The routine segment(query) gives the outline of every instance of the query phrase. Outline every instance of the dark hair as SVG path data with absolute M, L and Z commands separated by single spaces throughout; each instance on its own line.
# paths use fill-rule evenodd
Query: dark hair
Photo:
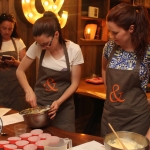
M 130 26 L 130 25 L 134 25 L 134 30 L 132 34 L 131 35 L 132 45 L 133 43 L 134 47 L 137 57 L 141 58 L 142 59 L 147 50 L 149 43 L 150 39 L 150 21 L 148 16 L 148 12 L 146 8 L 144 6 L 138 5 L 133 6 L 133 5 L 125 3 L 120 3 L 111 9 L 108 13 L 106 17 L 106 21 L 111 22 L 113 22 L 117 24 L 117 26 L 121 27 L 125 30 L 128 30 Z
M 64 44 L 65 42 L 64 38 L 63 40 L 61 29 L 60 24 L 57 17 L 54 13 L 50 11 L 46 11 L 43 16 L 43 17 L 40 18 L 36 20 L 36 21 L 33 26 L 33 35 L 34 37 L 38 36 L 42 36 L 40 35 L 44 34 L 48 36 L 54 36 L 55 32 L 58 31 L 59 33 L 59 42 L 60 44 Z
M 17 31 L 17 23 L 15 18 L 13 14 L 6 13 L 2 13 L 0 16 L 0 24 L 4 22 L 4 21 L 8 21 L 14 23 L 14 27 L 13 31 L 11 35 L 11 37 L 20 38 Z M 0 34 L 0 48 L 1 50 L 2 42 L 2 37 Z

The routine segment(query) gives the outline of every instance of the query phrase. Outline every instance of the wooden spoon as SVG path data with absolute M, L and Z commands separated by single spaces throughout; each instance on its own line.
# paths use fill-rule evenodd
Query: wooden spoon
M 109 126 L 119 141 L 123 148 L 123 149 L 128 150 L 124 144 L 122 142 L 113 128 L 109 122 L 108 124 Z

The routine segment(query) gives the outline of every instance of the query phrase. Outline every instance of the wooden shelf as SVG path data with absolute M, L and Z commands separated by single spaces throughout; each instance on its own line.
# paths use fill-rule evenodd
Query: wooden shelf
M 81 20 L 94 20 L 98 21 L 105 20 L 104 18 L 94 18 L 86 16 L 81 16 Z
M 86 45 L 91 45 L 89 46 L 96 45 L 103 45 L 108 41 L 103 41 L 99 39 L 96 39 L 92 40 L 80 38 L 80 45 L 83 45 L 81 46 Z

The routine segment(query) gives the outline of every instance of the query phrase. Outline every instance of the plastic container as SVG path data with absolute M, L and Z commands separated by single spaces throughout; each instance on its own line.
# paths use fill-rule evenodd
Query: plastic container
M 25 134 L 21 134 L 20 137 L 22 140 L 29 140 L 27 139 L 33 135 L 30 133 L 23 133 Z
M 37 150 L 37 145 L 33 144 L 28 144 L 24 146 L 23 149 L 24 150 Z
M 28 140 L 30 144 L 34 144 L 41 139 L 40 138 L 39 136 L 32 136 L 28 138 Z
M 30 143 L 28 142 L 30 141 L 24 140 L 19 140 L 21 141 L 17 141 L 15 144 L 17 145 L 17 148 L 19 148 L 23 149 L 24 146 Z
M 4 147 L 3 146 L 10 143 L 9 141 L 5 140 L 0 140 L 0 150 L 4 150 Z
M 19 137 L 9 137 L 8 140 L 11 144 L 15 144 L 17 140 L 18 141 L 22 139 Z
M 54 146 L 58 144 L 60 140 L 60 138 L 56 136 L 51 136 L 51 138 L 49 140 L 49 146 Z
M 4 150 L 13 150 L 17 148 L 17 146 L 13 144 L 5 144 L 4 146 Z
M 44 150 L 44 146 L 48 146 L 49 145 L 49 141 L 50 139 L 46 140 L 40 140 L 35 143 L 36 146 L 37 144 L 37 150 Z
M 30 133 L 35 136 L 39 135 L 43 133 L 43 130 L 39 129 L 35 129 L 30 132 Z
M 42 140 L 46 140 L 47 138 L 51 138 L 51 134 L 47 133 L 41 133 L 43 134 L 39 134 L 40 139 Z

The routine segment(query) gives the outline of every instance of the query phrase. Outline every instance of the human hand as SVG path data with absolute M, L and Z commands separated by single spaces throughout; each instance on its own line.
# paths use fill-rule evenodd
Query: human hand
M 16 60 L 12 55 L 10 60 L 7 59 L 3 61 L 5 62 L 5 63 L 9 65 L 15 65 Z
M 58 102 L 59 101 L 54 101 L 50 107 L 49 114 L 47 114 L 51 117 L 49 118 L 53 120 L 56 115 L 56 111 L 57 112 L 60 105 Z
M 26 93 L 26 100 L 31 106 L 32 107 L 38 106 L 37 105 L 36 100 L 36 96 L 34 92 L 31 90 L 27 92 Z

